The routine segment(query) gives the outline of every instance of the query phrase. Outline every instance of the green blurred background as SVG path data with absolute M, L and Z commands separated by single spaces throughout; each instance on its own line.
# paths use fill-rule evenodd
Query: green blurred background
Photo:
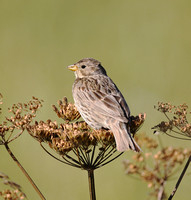
M 72 101 L 71 89 L 74 81 L 74 74 L 67 70 L 67 66 L 85 57 L 92 57 L 100 60 L 110 76 L 118 86 L 124 95 L 131 109 L 132 114 L 147 112 L 147 119 L 140 132 L 152 135 L 151 127 L 155 125 L 163 118 L 161 114 L 154 110 L 153 106 L 159 101 L 170 102 L 177 104 L 187 102 L 190 106 L 191 91 L 190 87 L 191 67 L 191 0 L 175 0 L 171 1 L 165 0 L 158 1 L 148 0 L 99 0 L 95 1 L 59 0 L 35 0 L 31 1 L 17 0 L 0 0 L 0 92 L 4 95 L 3 113 L 1 117 L 7 114 L 6 108 L 17 102 L 27 102 L 33 95 L 45 100 L 44 105 L 38 114 L 37 119 L 48 119 L 57 120 L 56 116 L 50 107 L 65 95 Z M 17 140 L 10 145 L 16 155 L 40 188 L 48 200 L 58 199 L 75 200 L 89 199 L 87 176 L 85 171 L 66 166 L 49 157 L 26 132 Z M 114 162 L 100 169 L 95 172 L 97 199 L 104 200 L 147 199 L 148 192 L 147 187 L 143 182 L 134 180 L 125 175 L 122 163 L 123 160 L 130 157 L 132 153 L 128 152 Z M 29 199 L 34 200 L 39 199 L 33 189 L 4 149 L 4 147 L 0 147 L 0 170 L 10 176 L 13 180 L 22 185 Z M 174 199 L 190 200 L 190 176 L 184 178 L 184 180 Z M 189 142 L 175 140 L 162 135 L 163 144 L 169 145 L 189 146 Z M 176 179 L 165 185 L 170 193 Z

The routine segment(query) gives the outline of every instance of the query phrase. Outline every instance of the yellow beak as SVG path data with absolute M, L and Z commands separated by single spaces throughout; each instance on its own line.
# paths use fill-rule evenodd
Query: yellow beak
M 78 67 L 75 65 L 71 65 L 67 67 L 69 68 L 68 69 L 72 70 L 70 71 L 74 71 L 78 70 Z

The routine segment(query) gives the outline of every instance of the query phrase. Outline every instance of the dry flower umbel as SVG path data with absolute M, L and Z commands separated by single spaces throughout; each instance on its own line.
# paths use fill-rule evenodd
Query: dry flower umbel
M 175 106 L 169 103 L 165 103 L 159 102 L 157 107 L 156 105 L 155 107 L 156 109 L 164 114 L 167 120 L 168 121 L 163 121 L 157 125 L 152 128 L 154 129 L 156 133 L 157 131 L 162 132 L 172 137 L 180 139 L 184 139 L 191 140 L 191 124 L 188 120 L 188 115 L 191 114 L 188 110 L 188 106 L 185 103 L 178 106 Z
M 61 118 L 67 122 L 73 121 L 79 119 L 81 117 L 79 111 L 78 113 L 77 109 L 74 104 L 70 103 L 68 103 L 68 101 L 66 97 L 62 98 L 64 99 L 58 101 L 59 109 L 54 105 L 52 105 L 53 109 L 56 113 L 59 118 Z
M 171 179 L 177 170 L 185 161 L 191 154 L 191 150 L 181 148 L 171 147 L 173 146 L 164 147 L 160 150 L 159 146 L 155 140 L 145 135 L 139 135 L 138 139 L 138 143 L 142 148 L 144 153 L 135 154 L 132 158 L 132 161 L 128 160 L 124 161 L 125 170 L 128 175 L 133 175 L 133 177 L 137 177 L 145 181 L 150 189 L 151 190 L 150 195 L 154 197 L 159 200 L 165 199 L 166 197 L 165 185 L 167 181 Z
M 64 163 L 77 167 L 85 169 L 95 169 L 100 167 L 108 163 L 118 157 L 123 153 L 119 153 L 116 157 L 112 157 L 116 151 L 115 144 L 114 136 L 110 130 L 94 130 L 87 125 L 84 121 L 70 123 L 80 118 L 80 115 L 76 108 L 73 104 L 69 103 L 66 97 L 59 101 L 58 102 L 59 109 L 53 104 L 53 109 L 56 113 L 58 117 L 64 119 L 66 123 L 62 123 L 58 125 L 56 121 L 47 120 L 47 122 L 41 121 L 27 127 L 28 132 L 35 138 L 42 143 L 43 142 L 47 142 L 51 148 L 61 155 Z M 134 134 L 142 124 L 146 116 L 142 114 L 136 117 L 131 116 L 131 125 L 132 133 Z M 76 158 L 70 156 L 68 152 L 73 152 Z M 95 150 L 97 146 L 97 151 Z
M 158 132 L 162 132 L 173 138 L 187 140 L 191 140 L 191 124 L 188 119 L 190 116 L 191 112 L 188 111 L 188 107 L 185 103 L 178 106 L 175 106 L 169 103 L 166 103 L 158 102 L 158 106 L 154 106 L 158 111 L 163 113 L 167 119 L 167 121 L 163 121 L 157 125 L 152 128 L 155 130 L 154 133 Z M 176 184 L 174 189 L 169 198 L 169 200 L 171 200 L 175 194 L 182 180 L 191 161 L 191 153 L 184 168 Z
M 36 117 L 36 113 L 38 109 L 42 106 L 42 102 L 44 102 L 35 97 L 32 97 L 32 100 L 26 103 L 21 103 L 15 104 L 14 103 L 12 107 L 8 109 L 11 114 L 11 116 L 6 118 L 0 125 L 0 135 L 1 139 L 0 140 L 0 144 L 9 143 L 19 137 L 30 123 L 31 123 L 34 117 Z
M 96 200 L 95 190 L 94 175 L 94 170 L 103 166 L 109 163 L 118 157 L 123 153 L 117 152 L 116 147 L 114 136 L 110 130 L 94 130 L 87 125 L 84 121 L 76 122 L 71 122 L 78 119 L 79 119 L 80 115 L 76 108 L 73 104 L 69 103 L 66 97 L 58 101 L 58 107 L 54 105 L 52 106 L 58 117 L 66 122 L 59 124 L 55 121 L 50 120 L 37 122 L 34 124 L 27 127 L 29 134 L 40 142 L 41 147 L 50 155 L 54 158 L 68 165 L 86 170 L 88 171 L 88 175 L 90 194 L 90 200 Z M 133 136 L 143 123 L 145 119 L 145 115 L 141 114 L 135 117 L 131 116 L 131 129 Z M 43 142 L 49 143 L 50 148 L 54 149 L 58 153 L 62 159 L 58 158 L 52 154 L 44 147 Z
M 19 161 L 15 156 L 9 146 L 9 143 L 19 138 L 27 127 L 32 121 L 35 116 L 36 118 L 36 113 L 38 109 L 42 106 L 42 101 L 37 98 L 33 97 L 32 100 L 27 103 L 22 103 L 14 104 L 9 110 L 11 116 L 7 117 L 5 117 L 5 119 L 0 125 L 0 145 L 4 146 L 7 151 L 11 157 L 18 166 L 29 181 L 35 190 L 38 194 L 40 198 L 44 200 L 45 199 L 44 197 L 32 179 L 24 168 Z M 0 193 L 6 199 L 14 199 L 14 200 L 18 199 L 22 199 L 23 197 L 20 191 L 19 191 L 17 187 L 15 190 L 6 190 Z M 2 96 L 0 93 L 0 104 L 2 104 Z M 7 181 L 8 184 L 13 183 L 8 181 Z M 0 113 L 1 115 L 1 111 L 0 109 Z

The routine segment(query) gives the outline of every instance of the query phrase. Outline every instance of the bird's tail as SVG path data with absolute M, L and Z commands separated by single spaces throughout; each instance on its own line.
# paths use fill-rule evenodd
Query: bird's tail
M 118 122 L 113 124 L 112 125 L 110 128 L 114 135 L 116 143 L 117 149 L 118 151 L 122 152 L 130 149 L 137 152 L 141 151 L 141 149 L 135 141 L 131 135 L 129 130 L 127 128 L 127 124 L 126 124 L 122 122 Z

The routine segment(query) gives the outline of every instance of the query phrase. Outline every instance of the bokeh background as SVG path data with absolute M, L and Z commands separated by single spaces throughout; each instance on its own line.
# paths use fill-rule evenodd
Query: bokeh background
M 67 70 L 67 66 L 85 57 L 92 57 L 100 60 L 110 76 L 118 86 L 124 95 L 131 109 L 132 114 L 137 114 L 141 112 L 146 112 L 147 120 L 140 131 L 152 136 L 151 127 L 157 124 L 164 117 L 152 107 L 159 101 L 169 102 L 176 104 L 187 102 L 190 107 L 191 91 L 190 81 L 191 73 L 191 0 L 185 0 L 162 0 L 158 1 L 148 0 L 122 0 L 118 1 L 112 0 L 81 1 L 73 0 L 35 0 L 31 1 L 19 0 L 0 0 L 0 92 L 4 95 L 3 113 L 0 120 L 7 114 L 7 108 L 14 103 L 28 101 L 33 95 L 45 100 L 44 105 L 38 114 L 37 120 L 58 119 L 50 106 L 65 95 L 73 102 L 71 90 L 74 79 L 74 74 Z M 89 199 L 87 176 L 85 171 L 66 166 L 49 157 L 28 134 L 24 134 L 10 146 L 18 158 L 27 170 L 48 200 L 58 199 L 75 200 Z M 95 172 L 97 199 L 104 200 L 147 199 L 148 192 L 147 187 L 143 182 L 132 179 L 126 176 L 123 168 L 122 161 L 131 157 L 131 152 L 126 152 L 122 157 Z M 33 189 L 4 149 L 4 147 L 0 147 L 0 170 L 10 176 L 13 180 L 22 185 L 25 192 L 30 200 L 39 199 Z M 190 200 L 190 176 L 186 176 L 179 189 L 174 199 Z M 190 142 L 174 140 L 162 134 L 161 138 L 164 145 L 190 146 Z M 166 187 L 170 193 L 175 183 L 176 179 L 168 183 Z

